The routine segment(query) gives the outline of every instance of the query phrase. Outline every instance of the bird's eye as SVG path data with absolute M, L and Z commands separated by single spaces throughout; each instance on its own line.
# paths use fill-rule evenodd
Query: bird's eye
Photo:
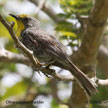
M 27 22 L 28 20 L 28 18 L 26 18 L 22 19 Z
M 23 19 L 28 20 L 27 16 L 26 18 Z

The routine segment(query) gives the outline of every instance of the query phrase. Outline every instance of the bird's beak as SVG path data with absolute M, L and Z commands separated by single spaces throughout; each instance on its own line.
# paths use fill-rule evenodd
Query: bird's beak
M 9 15 L 18 20 L 19 18 L 19 16 L 11 14 L 9 14 Z

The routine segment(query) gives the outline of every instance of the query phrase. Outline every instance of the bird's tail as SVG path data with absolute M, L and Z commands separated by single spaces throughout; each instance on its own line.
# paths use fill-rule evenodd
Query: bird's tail
M 89 97 L 93 94 L 95 94 L 97 91 L 96 87 L 97 85 L 91 80 L 78 68 L 69 60 L 70 61 L 68 61 L 70 65 L 68 65 L 69 68 L 71 72 L 75 78 L 81 86 L 82 87 L 83 87 Z

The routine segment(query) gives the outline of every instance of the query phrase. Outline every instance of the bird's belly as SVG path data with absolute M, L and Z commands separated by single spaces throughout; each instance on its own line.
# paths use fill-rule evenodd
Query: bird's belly
M 42 63 L 47 63 L 51 61 L 53 59 L 47 54 L 45 54 L 47 53 L 43 51 L 37 48 L 37 49 L 34 50 L 36 51 L 33 51 L 35 57 Z
M 27 38 L 27 35 L 26 37 L 22 36 L 24 37 L 20 38 L 21 42 L 30 50 L 33 51 L 33 55 L 42 63 L 47 63 L 51 61 L 52 59 L 53 58 L 49 55 L 48 54 L 45 49 L 41 46 L 40 45 L 39 43 L 36 44 L 29 40 L 31 39 Z
M 33 51 L 33 55 L 42 63 L 47 63 L 51 61 L 52 60 L 51 56 L 50 56 L 46 53 L 44 49 L 39 46 L 37 47 L 32 43 L 31 42 L 26 40 L 25 42 L 24 39 L 22 43 L 30 50 Z

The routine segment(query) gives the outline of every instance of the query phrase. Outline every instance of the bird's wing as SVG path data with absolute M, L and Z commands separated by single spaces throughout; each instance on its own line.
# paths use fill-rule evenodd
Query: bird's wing
M 56 38 L 45 31 L 40 29 L 36 30 L 31 30 L 33 29 L 29 30 L 31 29 L 28 30 L 22 34 L 26 36 L 27 35 L 32 42 L 33 42 L 44 50 L 46 51 L 44 52 L 48 52 L 46 53 L 55 57 L 57 57 L 63 59 L 64 58 L 65 59 L 66 58 L 66 54 L 65 47 L 59 40 L 56 39 L 58 38 Z

